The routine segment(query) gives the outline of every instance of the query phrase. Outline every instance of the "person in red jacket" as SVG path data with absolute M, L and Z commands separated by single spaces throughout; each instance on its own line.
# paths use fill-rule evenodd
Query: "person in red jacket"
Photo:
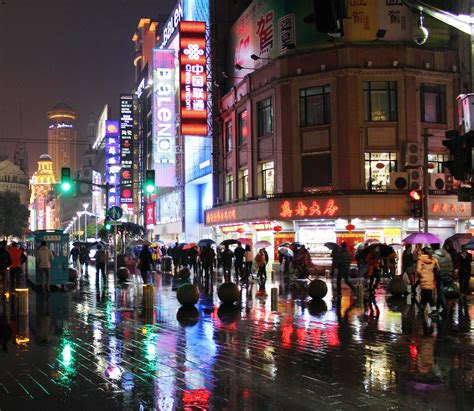
M 11 264 L 9 268 L 10 274 L 10 291 L 12 294 L 17 286 L 22 286 L 21 281 L 23 273 L 22 267 L 26 260 L 26 256 L 22 250 L 19 247 L 18 242 L 12 241 L 11 245 L 8 250 L 11 260 Z

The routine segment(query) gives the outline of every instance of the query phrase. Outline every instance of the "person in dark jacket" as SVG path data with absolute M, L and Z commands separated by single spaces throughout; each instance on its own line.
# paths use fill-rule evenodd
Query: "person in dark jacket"
M 209 279 L 210 274 L 214 265 L 216 254 L 212 248 L 210 247 L 212 246 L 207 246 L 202 249 L 200 254 L 201 266 L 204 273 L 206 279 Z
M 439 268 L 436 274 L 437 305 L 438 313 L 441 313 L 440 306 L 443 313 L 447 313 L 448 306 L 446 301 L 445 288 L 453 286 L 453 263 L 450 254 L 443 248 L 439 248 L 439 244 L 433 244 L 432 247 L 434 250 L 434 257 L 438 262 Z
M 8 268 L 11 264 L 11 259 L 10 255 L 6 249 L 7 243 L 6 241 L 1 241 L 0 244 L 0 275 L 2 276 L 3 282 L 3 290 L 4 296 L 8 289 Z
M 169 254 L 172 258 L 174 267 L 174 272 L 177 273 L 177 272 L 181 266 L 181 254 L 178 242 L 176 242 L 174 246 L 168 251 L 168 256 Z M 171 255 L 170 253 L 171 250 Z
M 199 254 L 197 246 L 195 246 L 188 250 L 188 260 L 189 264 L 193 270 L 193 272 L 196 276 L 197 274 L 198 258 Z
M 90 260 L 89 252 L 89 248 L 86 246 L 82 246 L 80 251 L 79 260 L 81 267 L 84 265 L 84 269 L 83 274 L 84 272 L 85 277 L 88 277 L 88 268 Z
M 226 244 L 224 249 L 221 253 L 221 261 L 223 268 L 224 275 L 225 281 L 231 281 L 231 270 L 234 253 L 230 250 L 228 244 L 227 246 Z
M 349 272 L 350 266 L 352 262 L 352 255 L 348 249 L 346 243 L 342 241 L 341 245 L 341 249 L 338 255 L 339 256 L 338 260 L 337 271 L 337 292 L 340 296 L 342 294 L 341 289 L 341 282 L 343 278 L 354 294 L 355 292 L 355 288 L 352 284 L 349 279 Z
M 138 267 L 140 271 L 143 281 L 144 285 L 148 283 L 148 273 L 151 269 L 153 262 L 150 251 L 148 245 L 143 245 L 143 247 L 139 255 L 139 262 Z
M 464 245 L 460 254 L 458 254 L 457 259 L 458 271 L 459 275 L 460 291 L 465 295 L 469 295 L 469 283 L 471 272 L 472 255 L 468 252 Z
M 235 259 L 234 263 L 235 271 L 236 281 L 239 281 L 239 277 L 242 278 L 244 277 L 243 267 L 244 265 L 244 257 L 245 251 L 241 244 L 238 244 L 234 251 L 234 255 Z

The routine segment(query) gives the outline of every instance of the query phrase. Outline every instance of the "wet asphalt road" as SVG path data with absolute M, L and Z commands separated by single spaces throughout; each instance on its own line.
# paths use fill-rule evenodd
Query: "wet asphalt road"
M 144 310 L 141 279 L 133 277 L 125 284 L 116 284 L 111 276 L 106 285 L 91 276 L 90 281 L 67 292 L 53 292 L 48 296 L 29 291 L 29 317 L 18 316 L 14 296 L 0 307 L 0 337 L 4 346 L 0 353 L 0 410 L 57 410 L 77 409 L 96 410 L 194 410 L 201 409 L 254 410 L 439 409 L 474 409 L 474 324 L 474 297 L 451 301 L 449 317 L 435 321 L 421 314 L 418 306 L 409 299 L 388 297 L 383 286 L 379 289 L 374 301 L 361 304 L 344 287 L 342 299 L 333 298 L 333 285 L 326 279 L 330 290 L 324 300 L 315 302 L 308 298 L 303 284 L 290 285 L 277 276 L 272 280 L 270 274 L 263 294 L 256 283 L 242 288 L 239 306 L 221 306 L 215 289 L 222 281 L 221 274 L 211 283 L 200 284 L 201 298 L 196 308 L 181 308 L 176 299 L 177 278 L 157 274 L 154 279 L 155 302 L 153 310 Z M 278 287 L 278 304 L 272 307 L 271 287 Z

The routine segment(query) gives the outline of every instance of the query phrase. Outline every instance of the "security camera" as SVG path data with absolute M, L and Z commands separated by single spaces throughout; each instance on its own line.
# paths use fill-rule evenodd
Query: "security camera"
M 427 28 L 423 26 L 424 20 L 424 16 L 420 13 L 418 24 L 417 28 L 414 31 L 413 35 L 413 39 L 417 45 L 422 45 L 426 43 L 429 37 L 429 32 Z

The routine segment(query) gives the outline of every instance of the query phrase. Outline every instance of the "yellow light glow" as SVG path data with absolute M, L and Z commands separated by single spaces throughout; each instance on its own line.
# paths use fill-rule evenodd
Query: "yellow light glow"
M 17 336 L 15 340 L 16 344 L 19 345 L 25 345 L 31 340 L 27 337 L 19 336 Z
M 72 115 L 68 114 L 53 114 L 55 115 L 50 115 L 49 117 L 50 119 L 59 118 L 68 118 L 75 119 L 76 117 Z

